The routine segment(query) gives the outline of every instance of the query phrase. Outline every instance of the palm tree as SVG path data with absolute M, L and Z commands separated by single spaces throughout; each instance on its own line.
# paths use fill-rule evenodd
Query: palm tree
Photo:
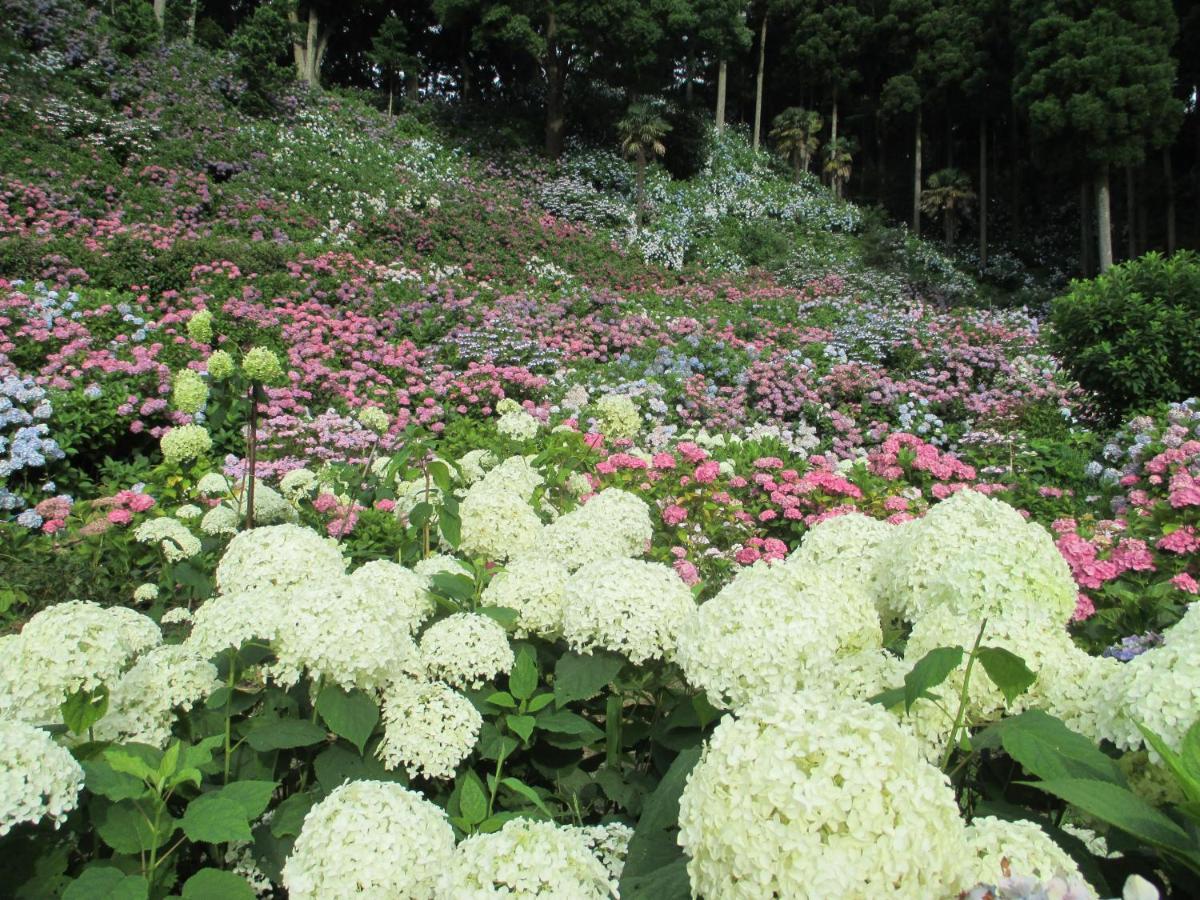
M 921 196 L 921 210 L 932 216 L 940 215 L 943 220 L 945 240 L 948 246 L 953 244 L 957 231 L 961 216 L 969 212 L 976 199 L 976 193 L 972 190 L 969 177 L 963 171 L 953 168 L 947 168 L 934 173 L 929 177 L 926 187 Z
M 775 143 L 777 150 L 791 160 L 797 180 L 801 171 L 809 172 L 812 157 L 817 152 L 819 145 L 818 135 L 823 126 L 823 119 L 818 112 L 792 106 L 775 117 L 771 133 L 771 137 Z
M 662 140 L 671 128 L 655 107 L 645 102 L 640 101 L 631 105 L 617 126 L 623 152 L 626 157 L 634 157 L 637 165 L 637 203 L 636 228 L 641 228 L 644 218 L 646 168 L 651 158 L 664 155 L 667 149 Z
M 844 186 L 851 176 L 853 161 L 853 153 L 857 148 L 852 138 L 846 137 L 840 137 L 835 141 L 831 141 L 825 148 L 826 161 L 824 167 L 825 174 L 829 177 L 835 196 L 840 199 L 842 195 Z

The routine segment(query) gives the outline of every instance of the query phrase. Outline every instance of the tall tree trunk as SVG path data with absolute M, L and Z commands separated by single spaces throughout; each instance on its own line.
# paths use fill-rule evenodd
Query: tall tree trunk
M 389 119 L 393 117 L 394 101 L 394 78 L 389 76 L 388 83 L 388 97 L 387 114 Z
M 920 205 L 922 189 L 922 108 L 918 106 L 916 120 L 914 150 L 912 213 L 912 232 L 919 237 L 921 229 L 921 212 Z
M 1136 222 L 1135 181 L 1133 166 L 1127 165 L 1125 169 L 1125 205 L 1127 232 L 1127 258 L 1134 259 L 1138 254 L 1136 235 Z
M 419 74 L 415 71 L 405 73 L 405 92 L 407 101 L 412 104 L 418 103 L 420 98 L 419 92 L 420 84 Z
M 798 150 L 794 150 L 791 155 L 793 166 L 794 176 L 794 180 L 798 182 L 800 180 L 801 168 L 801 155 Z M 807 169 L 807 159 L 805 159 L 805 169 Z
M 838 136 L 838 101 L 836 87 L 833 94 L 831 124 L 831 145 L 836 152 Z
M 300 35 L 300 29 L 298 11 L 294 4 L 289 4 L 287 10 L 287 17 L 291 32 L 292 41 L 293 59 L 296 70 L 296 77 L 302 81 L 305 77 L 306 62 L 305 55 L 305 45 Z
M 1093 237 L 1091 225 L 1092 219 L 1092 186 L 1085 180 L 1080 185 L 1080 264 L 1082 277 L 1089 278 L 1093 275 L 1093 263 L 1092 259 Z
M 979 144 L 979 253 L 981 269 L 986 269 L 988 260 L 988 159 L 987 155 L 988 143 L 987 119 L 982 119 L 980 123 Z
M 689 107 L 692 103 L 694 98 L 694 52 L 690 38 L 689 36 L 686 40 L 687 46 L 685 60 L 685 102 Z
M 767 35 L 767 14 L 764 10 L 761 26 L 759 46 L 758 65 L 756 83 L 755 106 L 752 144 L 754 151 L 758 149 L 760 141 L 762 114 L 763 86 L 765 58 L 765 43 Z
M 723 133 L 725 125 L 725 116 L 727 81 L 727 62 L 722 58 L 718 65 L 717 95 L 715 117 L 716 130 L 718 134 Z
M 194 44 L 195 30 L 199 0 L 191 0 L 187 28 L 186 40 L 189 45 Z
M 556 12 L 551 4 L 547 13 L 546 50 L 545 65 L 547 82 L 545 136 L 545 153 L 551 159 L 557 159 L 563 151 L 565 132 L 564 90 L 565 86 L 565 62 L 560 56 L 557 43 L 558 31 Z
M 1112 230 L 1111 217 L 1111 197 L 1109 177 L 1109 168 L 1106 163 L 1101 169 L 1096 181 L 1096 198 L 1097 214 L 1099 270 L 1101 274 L 1107 272 L 1113 264 Z
M 153 0 L 153 13 L 157 23 L 160 35 L 163 36 L 165 18 L 166 0 Z
M 1163 162 L 1165 182 L 1166 206 L 1166 247 L 1168 255 L 1173 254 L 1176 248 L 1176 217 L 1175 192 L 1171 149 L 1169 145 L 1163 148 Z

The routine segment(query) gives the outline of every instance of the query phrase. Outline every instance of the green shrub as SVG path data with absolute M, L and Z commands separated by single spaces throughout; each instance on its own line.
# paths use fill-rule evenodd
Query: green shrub
M 1128 411 L 1163 401 L 1177 401 L 1200 393 L 1200 255 L 1183 251 L 1167 259 L 1155 252 L 1116 267 L 1094 280 L 1073 282 L 1068 293 L 1053 302 L 1051 345 L 1076 380 L 1095 395 L 1100 413 L 1113 419 Z

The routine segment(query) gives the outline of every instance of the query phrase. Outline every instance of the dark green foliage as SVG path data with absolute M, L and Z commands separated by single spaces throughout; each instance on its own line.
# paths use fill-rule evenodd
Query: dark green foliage
M 1159 401 L 1177 401 L 1200 394 L 1200 255 L 1185 251 L 1168 259 L 1154 253 L 1118 266 L 1094 280 L 1073 282 L 1070 292 L 1053 303 L 1051 344 L 1081 385 L 1095 394 L 1104 414 L 1114 418 L 1127 411 L 1142 408 Z
M 693 107 L 672 104 L 665 108 L 662 114 L 670 128 L 670 152 L 661 160 L 662 164 L 673 177 L 679 179 L 688 179 L 699 173 L 707 163 L 710 155 L 710 133 L 707 110 L 702 111 Z
M 253 112 L 261 112 L 271 108 L 274 98 L 292 78 L 293 70 L 286 55 L 290 45 L 290 30 L 283 5 L 276 0 L 258 6 L 251 17 L 241 24 L 230 38 L 229 45 L 238 58 L 237 73 L 246 83 L 246 90 L 241 98 L 242 106 Z
M 111 44 L 116 51 L 128 56 L 141 56 L 160 44 L 160 32 L 154 16 L 152 5 L 144 0 L 121 0 L 111 7 L 112 13 L 109 22 L 109 28 Z

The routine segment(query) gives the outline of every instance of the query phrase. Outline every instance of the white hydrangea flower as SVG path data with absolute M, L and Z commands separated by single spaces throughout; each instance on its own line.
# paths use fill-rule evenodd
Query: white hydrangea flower
M 299 516 L 296 507 L 280 493 L 259 480 L 255 478 L 254 499 L 254 521 L 256 526 L 272 525 L 297 522 Z M 231 507 L 239 521 L 245 518 L 248 502 L 248 491 L 242 490 L 233 497 L 225 500 L 223 504 Z
M 420 640 L 421 659 L 430 678 L 444 681 L 454 687 L 479 689 L 490 678 L 510 670 L 514 661 L 514 655 L 503 626 L 488 616 L 470 613 L 457 613 L 432 624 L 423 634 Z
M 635 403 L 630 396 L 618 394 L 608 394 L 601 397 L 596 404 L 596 412 L 602 432 L 610 439 L 631 439 L 637 435 L 641 426 L 641 416 Z
M 266 588 L 287 589 L 314 578 L 329 578 L 344 572 L 345 565 L 338 543 L 310 529 L 295 525 L 285 524 L 255 528 L 238 534 L 230 542 L 216 570 L 216 580 L 219 590 L 224 593 L 246 592 Z
M 1001 615 L 1014 620 L 1065 625 L 1074 611 L 1077 589 L 1069 568 L 1049 533 L 1042 526 L 1027 522 L 1016 510 L 1001 501 L 964 489 L 934 506 L 923 518 L 906 524 L 897 540 L 889 542 L 885 581 L 885 604 L 913 622 L 933 607 L 944 606 L 961 617 L 979 619 Z
M 146 520 L 135 529 L 133 538 L 143 543 L 157 543 L 169 562 L 176 562 L 193 557 L 201 552 L 202 546 L 200 541 L 180 520 L 166 516 Z
M 1007 821 L 992 817 L 977 817 L 965 830 L 967 848 L 964 857 L 960 886 L 964 890 L 979 883 L 995 884 L 1006 875 L 1003 862 L 1007 860 L 1009 872 L 1025 876 L 1035 876 L 1040 882 L 1059 876 L 1083 880 L 1076 862 L 1050 838 L 1036 823 L 1028 821 Z
M 145 603 L 150 602 L 157 598 L 159 593 L 157 584 L 152 583 L 142 583 L 134 590 L 133 597 L 134 602 L 139 603 Z
M 204 511 L 198 506 L 194 504 L 185 504 L 178 507 L 174 513 L 175 517 L 183 521 L 190 521 L 201 517 Z
M 633 828 L 621 822 L 611 822 L 599 825 L 577 827 L 576 831 L 580 834 L 589 850 L 597 857 L 607 870 L 613 883 L 619 882 L 628 853 L 628 848 L 634 832 Z
M 923 900 L 955 894 L 960 876 L 965 842 L 954 794 L 944 774 L 923 760 L 915 740 L 882 708 L 816 690 L 762 698 L 718 725 L 680 796 L 680 843 L 690 858 L 688 870 L 693 891 L 699 896 L 754 900 L 766 897 L 821 898 L 882 896 Z
M 566 567 L 556 560 L 531 554 L 510 562 L 506 567 L 495 574 L 482 593 L 482 601 L 487 605 L 508 608 L 519 613 L 514 635 L 521 639 L 531 634 L 554 639 L 561 634 L 566 584 L 570 576 Z
M 618 557 L 637 557 L 644 554 L 653 534 L 653 526 L 648 505 L 638 497 L 620 489 L 608 488 L 596 495 L 584 505 L 564 514 L 546 528 L 537 543 L 536 552 L 559 560 L 573 571 L 587 563 Z
M 799 548 L 792 552 L 785 562 L 785 569 L 794 576 L 798 584 L 805 586 L 819 586 L 835 582 L 838 586 L 864 592 L 872 599 L 882 616 L 890 616 L 892 612 L 883 606 L 883 584 L 888 558 L 888 545 L 899 529 L 885 522 L 857 513 L 852 513 L 825 520 L 806 531 Z
M 533 549 L 542 540 L 543 524 L 526 500 L 517 492 L 489 484 L 486 478 L 471 487 L 460 504 L 461 525 L 460 550 L 464 554 L 502 561 Z
M 451 863 L 454 851 L 454 834 L 443 810 L 417 793 L 392 782 L 352 781 L 332 791 L 306 814 L 301 832 L 282 870 L 282 880 L 292 900 L 340 900 L 344 898 L 378 897 L 393 900 L 431 900 L 436 879 Z
M 703 689 L 712 704 L 720 708 L 738 707 L 759 696 L 793 691 L 828 680 L 841 658 L 863 651 L 878 651 L 882 644 L 882 631 L 874 603 L 859 585 L 841 584 L 832 579 L 826 587 L 796 588 L 794 574 L 785 567 L 758 564 L 743 570 L 681 627 L 676 658 L 690 684 Z
M 221 685 L 214 666 L 190 647 L 182 645 L 161 645 L 142 655 L 133 666 L 111 686 L 108 712 L 94 726 L 94 740 L 133 741 L 165 748 L 172 738 L 172 728 L 176 709 L 190 710 L 195 704 L 204 700 Z
M 564 590 L 563 635 L 574 650 L 584 652 L 597 647 L 621 653 L 636 664 L 652 659 L 669 659 L 674 655 L 679 629 L 697 612 L 691 593 L 670 567 L 659 563 L 616 558 L 586 564 L 570 577 Z
M 196 492 L 203 496 L 216 496 L 227 494 L 230 489 L 230 483 L 224 475 L 218 472 L 210 472 L 200 478 L 196 486 Z
M 428 590 L 427 581 L 418 573 L 388 560 L 376 560 L 363 564 L 350 574 L 351 580 L 371 587 L 373 591 L 385 598 L 391 607 L 393 617 L 403 620 L 410 633 L 414 633 L 419 627 L 434 611 L 436 603 Z
M 535 490 L 544 483 L 544 478 L 531 463 L 532 457 L 514 455 L 498 463 L 487 472 L 479 483 L 492 488 L 509 490 L 527 500 L 531 498 Z
M 498 461 L 494 454 L 488 449 L 476 449 L 468 452 L 458 460 L 457 465 L 461 481 L 465 485 L 470 486 L 484 477 L 486 470 L 494 466 Z
M 474 578 L 474 573 L 469 565 L 454 557 L 443 554 L 434 554 L 429 557 L 418 561 L 413 567 L 414 572 L 430 583 L 435 575 L 444 574 L 459 574 Z
M 470 755 L 476 745 L 482 725 L 482 717 L 468 699 L 443 683 L 412 678 L 397 678 L 384 692 L 383 717 L 385 735 L 376 753 L 389 770 L 403 765 L 410 777 L 453 778 L 458 765 Z
M 240 522 L 237 512 L 231 507 L 225 504 L 220 504 L 207 511 L 202 518 L 199 526 L 202 533 L 211 536 L 232 536 L 237 534 Z
M 277 660 L 270 668 L 270 675 L 282 685 L 296 684 L 303 672 L 314 682 L 324 680 L 347 689 L 378 689 L 418 664 L 418 652 L 412 637 L 411 619 L 400 611 L 385 583 L 343 576 L 339 578 L 317 579 L 296 587 L 288 594 L 274 643 Z
M 291 502 L 296 503 L 309 496 L 316 489 L 319 482 L 316 474 L 307 468 L 300 468 L 289 471 L 281 478 L 279 486 L 282 493 Z
M 615 895 L 616 886 L 604 866 L 590 850 L 578 830 L 548 822 L 519 818 L 508 821 L 498 832 L 470 836 L 460 843 L 450 864 L 444 868 L 438 881 L 436 896 L 439 900 L 500 897 L 517 898 L 561 898 L 565 900 L 605 900 Z
M 67 697 L 79 690 L 93 690 L 101 684 L 112 684 L 135 656 L 161 643 L 161 631 L 153 620 L 131 609 L 120 607 L 103 608 L 91 602 L 71 601 L 52 606 L 34 615 L 19 635 L 0 637 L 0 718 L 16 719 L 34 724 L 57 723 L 61 719 L 59 707 Z
M 196 655 L 209 659 L 227 650 L 239 648 L 248 641 L 254 640 L 266 644 L 274 639 L 279 630 L 286 599 L 282 592 L 270 589 L 225 594 L 211 597 L 198 607 L 191 618 L 192 626 L 190 634 L 184 644 Z
M 177 624 L 183 624 L 190 625 L 193 620 L 192 612 L 185 607 L 175 607 L 163 613 L 160 619 L 160 624 L 164 625 Z
M 8 834 L 14 826 L 23 823 L 36 823 L 47 817 L 52 818 L 55 828 L 77 806 L 78 796 L 84 785 L 84 771 L 68 750 L 56 743 L 47 732 L 25 723 L 0 719 L 0 839 Z
M 1115 659 L 1090 655 L 1070 641 L 1055 637 L 1051 643 L 1052 653 L 1037 653 L 1037 680 L 1030 690 L 1027 705 L 1042 708 L 1063 721 L 1070 729 L 1088 737 L 1097 743 L 1105 737 L 1111 737 L 1110 727 L 1116 707 L 1112 695 L 1113 687 L 1119 685 L 1124 674 L 1124 664 Z M 1015 645 L 1008 648 L 1022 656 L 1030 656 L 1030 641 L 1020 647 Z
M 502 413 L 496 423 L 498 433 L 513 440 L 524 441 L 534 439 L 542 427 L 542 423 L 519 406 L 516 410 L 510 410 Z

